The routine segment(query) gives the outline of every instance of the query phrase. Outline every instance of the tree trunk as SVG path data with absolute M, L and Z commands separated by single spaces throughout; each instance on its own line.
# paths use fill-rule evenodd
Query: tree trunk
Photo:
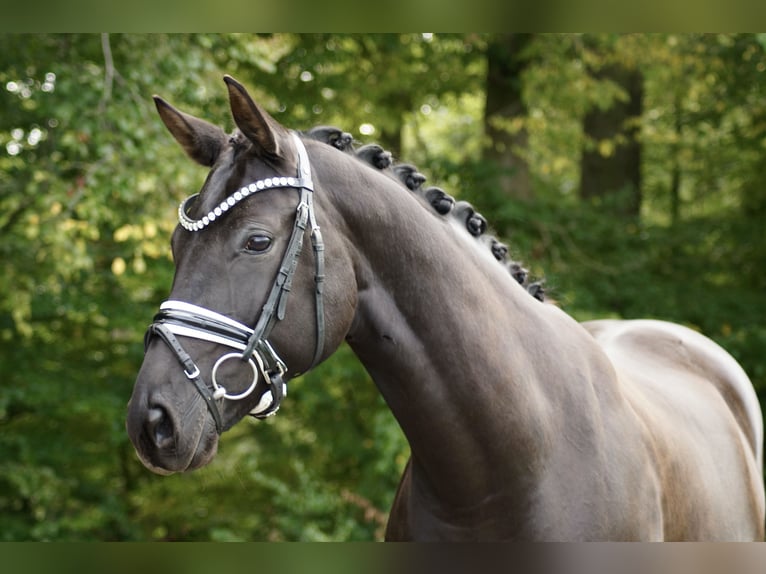
M 594 108 L 587 113 L 584 119 L 585 140 L 591 144 L 584 150 L 581 160 L 581 198 L 586 199 L 599 198 L 618 215 L 631 218 L 639 216 L 642 201 L 640 164 L 641 156 L 641 146 L 638 140 L 638 119 L 642 113 L 643 90 L 643 76 L 637 69 L 627 69 L 618 65 L 608 65 L 592 75 L 601 80 L 609 80 L 619 85 L 627 93 L 627 101 L 616 100 L 606 109 Z
M 682 101 L 680 92 L 677 92 L 674 99 L 674 111 L 675 115 L 674 122 L 674 127 L 676 138 L 676 143 L 672 147 L 673 159 L 670 194 L 671 212 L 671 222 L 673 226 L 679 223 L 681 214 L 681 197 L 680 193 L 681 185 L 681 162 L 680 158 L 682 122 L 681 114 L 682 112 Z
M 529 61 L 522 53 L 534 35 L 530 34 L 508 33 L 492 36 L 487 49 L 486 103 L 484 118 L 485 133 L 488 140 L 484 149 L 483 158 L 489 165 L 493 176 L 492 185 L 500 189 L 505 193 L 516 198 L 529 199 L 533 197 L 528 165 L 520 152 L 528 146 L 528 135 L 523 127 L 514 126 L 514 120 L 525 118 L 527 110 L 522 97 L 522 85 L 521 76 Z

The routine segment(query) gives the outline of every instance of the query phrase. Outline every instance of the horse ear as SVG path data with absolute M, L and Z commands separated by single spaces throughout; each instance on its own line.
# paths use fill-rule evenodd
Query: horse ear
M 255 145 L 267 154 L 275 157 L 281 155 L 280 139 L 288 134 L 287 130 L 258 105 L 252 99 L 244 87 L 229 75 L 225 75 L 224 80 L 228 87 L 231 109 L 235 123 L 244 135 Z
M 178 110 L 157 95 L 153 96 L 159 114 L 166 127 L 193 160 L 205 166 L 211 167 L 217 159 L 227 140 L 225 133 L 222 129 L 207 122 Z

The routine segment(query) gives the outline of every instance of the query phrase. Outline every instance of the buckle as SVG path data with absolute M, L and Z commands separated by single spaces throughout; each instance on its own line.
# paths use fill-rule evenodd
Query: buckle
M 189 373 L 187 369 L 184 369 L 184 372 L 188 379 L 192 380 L 200 376 L 200 371 L 197 365 L 195 363 L 194 365 L 194 372 L 190 373 Z

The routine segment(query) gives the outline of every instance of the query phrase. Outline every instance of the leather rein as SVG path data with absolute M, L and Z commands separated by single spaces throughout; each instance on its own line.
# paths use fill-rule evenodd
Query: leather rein
M 311 367 L 317 365 L 323 354 L 325 325 L 323 295 L 324 271 L 324 244 L 316 218 L 313 202 L 313 185 L 309 160 L 304 144 L 295 132 L 290 132 L 298 154 L 297 177 L 276 177 L 259 180 L 241 188 L 199 220 L 191 219 L 188 214 L 189 208 L 199 194 L 192 195 L 180 204 L 178 214 L 180 225 L 189 232 L 199 232 L 214 222 L 238 203 L 251 195 L 267 189 L 291 187 L 300 191 L 300 197 L 292 232 L 273 285 L 254 327 L 250 327 L 222 314 L 187 302 L 171 300 L 162 303 L 145 335 L 145 350 L 155 335 L 159 336 L 168 346 L 183 368 L 186 375 L 203 398 L 214 420 L 217 432 L 223 432 L 223 423 L 218 404 L 224 400 L 242 400 L 253 392 L 261 375 L 269 388 L 249 414 L 257 418 L 265 418 L 276 413 L 287 391 L 287 367 L 268 340 L 273 327 L 285 317 L 286 305 L 303 245 L 306 228 L 310 227 L 311 242 L 315 258 L 316 345 Z M 211 370 L 212 388 L 205 383 L 200 370 L 175 336 L 195 338 L 229 347 L 236 351 L 221 355 Z M 215 376 L 221 364 L 232 359 L 238 359 L 247 363 L 253 369 L 253 381 L 246 390 L 238 394 L 230 394 Z

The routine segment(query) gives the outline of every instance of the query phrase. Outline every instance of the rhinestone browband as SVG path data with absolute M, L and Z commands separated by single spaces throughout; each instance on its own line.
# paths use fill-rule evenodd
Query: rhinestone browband
M 304 178 L 286 177 L 275 177 L 257 181 L 243 187 L 223 201 L 205 216 L 198 220 L 191 219 L 187 214 L 188 209 L 191 204 L 200 194 L 195 194 L 187 198 L 179 206 L 178 215 L 180 226 L 189 231 L 200 231 L 213 222 L 236 204 L 250 195 L 268 189 L 282 187 L 302 188 L 306 187 L 311 188 L 311 181 Z

